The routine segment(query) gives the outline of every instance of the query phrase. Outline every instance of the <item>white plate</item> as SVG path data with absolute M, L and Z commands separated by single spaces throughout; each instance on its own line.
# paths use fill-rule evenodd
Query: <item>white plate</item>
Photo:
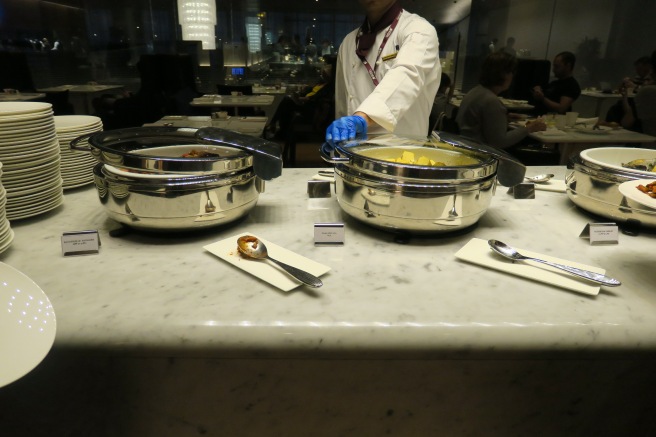
M 83 129 L 101 124 L 103 122 L 99 117 L 86 115 L 61 115 L 57 116 L 54 116 L 55 125 L 58 132 L 62 132 Z
M 19 115 L 43 112 L 44 111 L 51 110 L 52 106 L 50 103 L 36 102 L 0 102 L 0 116 L 8 116 Z
M 656 172 L 653 179 L 643 179 L 627 181 L 619 185 L 619 190 L 622 195 L 640 204 L 656 210 L 656 198 L 653 198 L 637 189 L 637 185 L 646 185 L 650 183 L 656 182 Z
M 576 277 L 554 268 L 544 265 L 539 265 L 528 262 L 514 262 L 501 256 L 491 250 L 486 240 L 473 238 L 455 254 L 456 258 L 488 268 L 498 270 L 532 280 L 590 295 L 598 295 L 600 286 Z M 549 261 L 572 266 L 602 274 L 605 274 L 605 270 L 598 267 L 590 266 L 533 252 L 520 248 L 516 248 L 521 254 L 542 259 Z
M 64 203 L 63 196 L 60 198 L 52 201 L 46 204 L 42 204 L 35 208 L 31 209 L 22 209 L 18 211 L 13 212 L 7 211 L 7 218 L 10 222 L 15 220 L 19 220 L 36 216 L 46 213 L 57 208 Z
M 302 284 L 273 263 L 266 260 L 254 260 L 243 257 L 239 252 L 237 246 L 238 238 L 245 235 L 253 235 L 262 241 L 267 247 L 269 255 L 273 258 L 308 272 L 318 277 L 330 271 L 330 267 L 309 259 L 251 233 L 246 232 L 205 246 L 203 248 L 225 261 L 275 286 L 284 291 L 290 291 Z
M 0 356 L 4 358 L 0 367 L 0 388 L 20 378 L 32 370 L 43 360 L 50 350 L 54 342 L 56 331 L 56 319 L 55 312 L 50 301 L 41 288 L 28 277 L 14 268 L 4 263 L 0 263 L 0 276 L 2 280 L 0 284 Z
M 0 253 L 2 253 L 8 249 L 11 245 L 14 239 L 14 234 L 13 230 L 9 229 L 8 229 L 7 233 L 3 238 L 1 243 L 0 244 Z M 2 337 L 2 333 L 0 333 L 0 337 Z M 0 351 L 2 348 L 2 346 L 0 346 Z

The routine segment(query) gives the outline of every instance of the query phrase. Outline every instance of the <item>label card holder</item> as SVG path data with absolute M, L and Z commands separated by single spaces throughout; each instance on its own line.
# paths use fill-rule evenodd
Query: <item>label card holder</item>
M 84 231 L 78 231 L 64 232 L 61 237 L 62 251 L 63 256 L 85 255 L 98 254 L 101 246 L 100 238 L 97 230 L 86 230 Z
M 314 228 L 314 239 L 315 245 L 344 245 L 345 229 L 343 223 L 315 223 Z
M 619 240 L 619 231 L 617 223 L 589 223 L 584 228 L 579 237 L 589 239 L 591 245 L 603 245 L 618 244 Z

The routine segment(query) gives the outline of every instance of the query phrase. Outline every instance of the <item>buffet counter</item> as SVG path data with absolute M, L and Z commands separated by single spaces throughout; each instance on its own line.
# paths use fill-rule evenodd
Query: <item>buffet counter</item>
M 335 198 L 308 199 L 307 182 L 318 169 L 285 169 L 281 177 L 267 183 L 255 209 L 245 218 L 226 227 L 189 234 L 131 232 L 108 235 L 121 226 L 106 217 L 93 186 L 66 192 L 64 205 L 50 214 L 13 223 L 15 243 L 0 259 L 31 277 L 49 296 L 58 317 L 54 349 L 32 373 L 0 391 L 0 404 L 7 405 L 8 428 L 34 435 L 46 422 L 81 436 L 98 425 L 110 435 L 255 435 L 353 435 L 457 435 L 524 435 L 538 429 L 542 435 L 609 435 L 620 430 L 624 436 L 653 425 L 656 343 L 655 233 L 620 235 L 618 245 L 594 246 L 579 236 L 589 222 L 603 221 L 580 210 L 561 192 L 536 191 L 534 199 L 517 200 L 499 185 L 490 207 L 475 227 L 451 234 L 408 238 L 372 228 L 343 215 Z M 606 269 L 624 284 L 589 296 L 460 261 L 453 255 L 473 238 L 497 239 L 518 247 Z M 301 287 L 285 293 L 206 252 L 202 246 L 248 231 L 331 268 L 319 289 Z M 63 231 L 98 229 L 102 245 L 98 255 L 62 257 L 60 239 Z M 345 223 L 345 245 L 314 246 L 314 223 Z M 529 167 L 527 175 L 550 172 L 563 180 L 565 167 Z

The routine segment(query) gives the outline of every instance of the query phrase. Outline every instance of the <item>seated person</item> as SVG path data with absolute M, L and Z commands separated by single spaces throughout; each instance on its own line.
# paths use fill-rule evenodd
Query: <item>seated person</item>
M 532 91 L 533 100 L 531 103 L 535 105 L 534 113 L 537 115 L 543 115 L 547 113 L 552 112 L 563 114 L 571 110 L 572 105 L 581 93 L 581 89 L 577 81 L 573 76 L 573 71 L 576 59 L 574 54 L 570 52 L 562 52 L 555 56 L 552 66 L 552 70 L 556 79 L 549 83 L 544 89 L 540 86 L 534 87 Z
M 642 85 L 650 84 L 652 81 L 652 73 L 653 69 L 650 57 L 645 56 L 635 60 L 634 65 L 636 75 L 632 78 L 627 77 L 623 79 L 622 84 L 623 88 L 632 89 L 634 93 L 637 93 L 639 89 Z
M 621 122 L 622 126 L 628 129 L 639 130 L 648 135 L 656 136 L 656 84 L 642 85 L 635 97 L 635 106 L 633 107 L 626 103 L 628 99 L 624 90 L 622 99 L 625 106 L 625 114 Z M 656 49 L 652 54 L 651 58 L 652 68 L 656 67 Z
M 532 132 L 545 130 L 546 126 L 543 121 L 537 120 L 524 127 L 508 130 L 508 115 L 507 110 L 497 96 L 508 89 L 511 85 L 517 62 L 516 58 L 504 52 L 496 52 L 487 56 L 482 66 L 479 84 L 466 94 L 462 101 L 456 119 L 461 135 L 468 137 L 493 147 L 504 149 L 516 144 Z
M 633 78 L 625 77 L 617 90 L 622 94 L 622 99 L 611 106 L 607 112 L 604 120 L 599 124 L 610 126 L 620 126 L 626 114 L 635 113 L 635 103 L 633 97 L 628 96 L 632 93 L 637 93 L 642 85 L 651 84 L 652 80 L 651 75 L 652 69 L 650 57 L 642 57 L 634 62 L 634 66 L 636 74 Z M 641 131 L 640 121 L 636 119 L 636 122 L 626 127 L 631 130 Z
M 291 127 L 292 121 L 296 113 L 301 113 L 305 118 L 312 119 L 318 104 L 324 101 L 328 101 L 334 99 L 334 70 L 332 64 L 327 64 L 321 71 L 321 76 L 319 82 L 313 86 L 307 87 L 302 91 L 291 96 L 285 96 L 278 107 L 275 113 L 266 129 L 266 134 L 268 138 L 276 137 L 281 140 Z M 275 127 L 279 124 L 279 128 Z

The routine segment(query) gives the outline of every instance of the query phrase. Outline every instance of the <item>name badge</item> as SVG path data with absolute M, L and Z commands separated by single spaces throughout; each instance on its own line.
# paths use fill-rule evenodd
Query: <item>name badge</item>
M 393 59 L 395 59 L 397 56 L 398 52 L 397 52 L 381 57 L 382 61 L 387 61 Z
M 101 244 L 98 231 L 94 230 L 87 230 L 85 231 L 80 231 L 64 232 L 61 237 L 62 251 L 63 256 L 81 255 L 98 254 Z

